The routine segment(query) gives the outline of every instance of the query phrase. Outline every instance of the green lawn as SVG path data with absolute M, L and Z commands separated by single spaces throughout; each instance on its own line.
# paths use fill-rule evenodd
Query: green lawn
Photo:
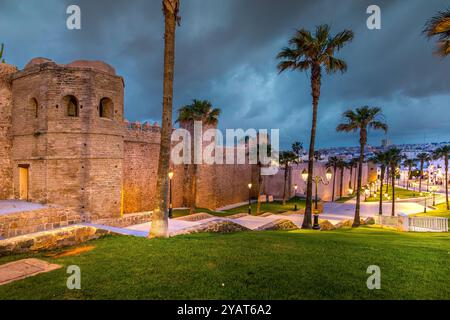
M 261 206 L 260 214 L 264 213 L 269 212 L 276 214 L 283 213 L 289 211 L 293 211 L 296 203 L 298 209 L 305 208 L 305 200 L 298 198 L 294 198 L 287 201 L 284 207 L 281 201 L 275 201 L 271 203 L 262 203 Z M 248 213 L 248 204 L 243 206 L 220 212 L 213 211 L 208 209 L 198 208 L 194 211 L 197 213 L 208 213 L 215 216 L 224 217 L 240 213 Z M 185 209 L 186 210 L 173 210 L 173 217 L 176 218 L 185 216 L 189 214 L 189 210 Z M 256 203 L 252 203 L 252 215 L 256 215 Z
M 222 217 L 227 216 L 232 214 L 225 212 L 218 212 L 207 209 L 201 208 L 196 208 L 195 211 L 195 213 L 207 213 L 216 216 Z M 173 217 L 176 218 L 183 217 L 189 215 L 189 209 L 185 209 L 181 210 L 174 210 L 173 213 Z
M 395 196 L 396 198 L 405 199 L 415 198 L 420 196 L 419 192 L 418 191 L 408 190 L 401 188 L 396 187 L 395 190 Z M 377 197 L 369 197 L 367 198 L 367 202 L 378 202 L 379 200 L 379 193 Z M 389 197 L 392 197 L 392 189 L 393 188 L 389 187 Z M 384 186 L 384 193 L 386 192 L 386 188 Z M 362 199 L 364 199 L 364 194 L 362 194 Z M 383 201 L 388 200 L 385 198 L 383 198 Z
M 444 203 L 436 206 L 437 210 L 431 210 L 433 211 L 428 210 L 426 214 L 422 212 L 415 215 L 413 216 L 419 216 L 417 217 L 424 216 L 430 216 L 448 218 L 449 220 L 449 227 L 450 225 L 450 211 L 446 209 L 448 208 L 447 207 L 445 203 Z
M 450 234 L 428 234 L 400 233 L 372 228 L 360 228 L 355 230 L 347 229 L 329 232 L 298 231 L 288 232 L 249 232 L 224 235 L 214 234 L 199 234 L 160 240 L 120 236 L 111 236 L 88 243 L 94 250 L 75 256 L 56 259 L 40 254 L 35 256 L 64 266 L 64 268 L 6 285 L 0 287 L 0 299 L 450 299 L 449 274 Z M 81 267 L 81 290 L 70 291 L 66 287 L 66 268 L 69 264 Z M 381 290 L 367 290 L 366 281 L 369 276 L 366 271 L 371 264 L 381 267 Z M 0 257 L 1 264 L 27 256 Z

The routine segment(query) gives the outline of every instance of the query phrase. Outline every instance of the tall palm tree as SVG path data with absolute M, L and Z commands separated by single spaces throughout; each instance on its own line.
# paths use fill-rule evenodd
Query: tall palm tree
M 352 185 L 353 175 L 354 170 L 357 166 L 358 160 L 354 158 L 353 158 L 347 162 L 347 167 L 350 171 L 349 188 L 350 189 L 352 189 Z
M 443 158 L 444 159 L 445 167 L 445 184 L 446 198 L 447 210 L 450 210 L 449 198 L 448 187 L 448 179 L 449 163 L 450 145 L 446 145 L 437 149 L 434 151 L 434 155 L 435 159 L 439 159 Z
M 335 194 L 336 176 L 337 170 L 340 160 L 338 157 L 334 156 L 333 156 L 329 158 L 327 163 L 326 164 L 326 168 L 333 168 L 333 177 L 332 196 L 332 202 L 334 202 L 335 198 Z
M 218 123 L 221 110 L 218 108 L 213 108 L 212 103 L 207 100 L 200 100 L 194 99 L 191 104 L 185 106 L 179 109 L 177 122 L 182 123 L 187 123 L 189 127 L 193 129 L 194 122 L 199 121 L 204 125 L 212 125 L 216 126 Z M 190 214 L 195 213 L 197 193 L 197 181 L 198 165 L 194 161 L 191 161 L 192 165 L 190 166 L 189 175 L 190 194 L 191 198 L 189 201 Z M 195 154 L 191 153 L 192 160 L 193 160 Z M 191 141 L 192 147 L 193 148 L 194 141 Z
M 314 154 L 317 120 L 318 106 L 320 97 L 322 73 L 323 69 L 329 74 L 340 71 L 342 73 L 347 70 L 347 65 L 345 61 L 335 57 L 335 53 L 341 49 L 354 38 L 353 32 L 349 30 L 345 30 L 332 37 L 330 33 L 330 27 L 327 25 L 320 25 L 316 27 L 314 35 L 309 31 L 304 29 L 298 30 L 294 36 L 289 40 L 289 46 L 282 49 L 282 51 L 277 55 L 277 59 L 281 60 L 277 67 L 280 73 L 287 70 L 304 71 L 311 70 L 312 111 L 312 123 L 309 148 L 308 161 L 308 173 L 306 201 L 306 208 L 302 228 L 308 229 L 312 229 L 312 184 L 314 164 Z
M 357 198 L 355 212 L 355 218 L 353 223 L 353 227 L 358 227 L 360 224 L 360 207 L 361 199 L 360 199 L 362 183 L 362 168 L 364 161 L 364 157 L 365 147 L 367 143 L 367 139 L 368 129 L 381 130 L 387 132 L 388 128 L 387 124 L 383 121 L 381 108 L 375 107 L 364 106 L 353 110 L 349 110 L 343 113 L 345 123 L 339 124 L 336 130 L 339 132 L 352 132 L 360 130 L 360 150 L 358 174 L 358 181 L 356 193 Z
M 388 164 L 390 168 L 391 175 L 392 197 L 392 216 L 395 216 L 395 203 L 396 199 L 395 192 L 395 181 L 397 173 L 397 169 L 404 157 L 401 150 L 395 147 L 390 149 L 387 152 L 387 156 Z
M 404 163 L 403 161 L 403 166 L 408 168 L 408 173 L 407 178 L 406 189 L 409 190 L 409 180 L 411 179 L 412 169 L 415 165 L 415 161 L 412 159 L 405 159 Z
M 283 202 L 283 206 L 286 205 L 287 196 L 288 192 L 288 185 L 287 183 L 290 166 L 290 165 L 294 163 L 298 163 L 298 157 L 296 153 L 292 151 L 284 151 L 280 153 L 280 156 L 279 161 L 280 165 L 284 167 L 284 181 Z
M 432 38 L 437 37 L 438 41 L 436 53 L 442 56 L 446 56 L 450 54 L 450 8 L 446 9 L 447 10 L 440 11 L 433 17 L 428 20 L 423 31 L 428 38 Z
M 314 158 L 315 162 L 319 162 L 319 161 L 323 160 L 322 154 L 321 151 L 317 151 L 319 150 L 315 151 L 314 152 Z
M 337 167 L 339 168 L 340 172 L 340 183 L 339 196 L 340 200 L 343 196 L 343 185 L 344 175 L 344 171 L 346 167 L 346 164 L 344 160 L 343 159 L 339 159 Z
M 381 190 L 379 194 L 379 215 L 381 216 L 383 213 L 383 194 L 384 196 L 383 189 L 383 185 L 387 166 L 389 165 L 388 156 L 387 152 L 376 152 L 374 156 L 372 157 L 371 161 L 379 165 L 381 170 L 380 177 L 380 190 Z
M 173 87 L 174 73 L 175 47 L 175 34 L 176 24 L 180 22 L 179 12 L 180 0 L 163 0 L 162 2 L 165 21 L 165 40 L 164 59 L 163 94 L 163 102 L 162 121 L 160 149 L 158 167 L 157 184 L 155 198 L 155 207 L 152 216 L 152 223 L 149 235 L 150 238 L 159 237 L 168 237 L 168 208 L 167 203 L 168 181 L 168 176 L 170 165 L 170 155 L 172 127 Z
M 421 192 L 422 188 L 423 171 L 425 163 L 431 161 L 431 157 L 429 153 L 419 153 L 417 156 L 417 161 L 421 162 L 420 163 L 420 167 L 419 186 L 419 193 Z

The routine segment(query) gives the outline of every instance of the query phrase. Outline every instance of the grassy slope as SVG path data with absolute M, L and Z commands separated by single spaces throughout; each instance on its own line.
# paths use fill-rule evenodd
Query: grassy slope
M 44 274 L 0 287 L 0 299 L 207 299 L 431 299 L 450 299 L 450 274 L 448 269 L 450 246 L 450 234 L 428 234 L 396 233 L 379 229 L 361 228 L 357 230 L 342 230 L 330 232 L 297 231 L 291 232 L 254 232 L 225 235 L 209 234 L 193 235 L 161 240 L 152 240 L 130 237 L 109 237 L 91 242 L 96 248 L 92 251 L 76 256 L 57 259 L 43 257 L 47 260 L 67 266 L 75 264 L 81 267 L 82 277 L 82 291 L 70 291 L 65 288 L 66 276 L 64 268 L 50 273 Z M 367 275 L 366 270 L 369 265 L 381 266 L 382 278 L 382 290 L 369 291 L 366 286 Z M 0 258 L 0 264 L 4 263 L 22 257 Z
M 296 203 L 298 208 L 299 209 L 305 207 L 305 199 L 294 198 L 287 201 L 284 207 L 281 201 L 275 201 L 271 203 L 261 203 L 261 213 L 269 212 L 274 213 L 282 213 L 288 211 L 293 211 Z M 248 205 L 232 209 L 226 211 L 227 213 L 232 214 L 243 213 L 248 212 Z M 252 202 L 252 213 L 255 214 L 256 212 L 256 208 L 257 204 Z
M 261 203 L 261 214 L 267 212 L 275 213 L 276 214 L 294 210 L 295 203 L 299 209 L 305 207 L 305 200 L 297 198 L 294 198 L 290 200 L 283 206 L 281 201 L 275 201 L 271 203 Z M 224 211 L 225 212 L 217 212 L 206 209 L 199 208 L 195 209 L 196 213 L 208 213 L 216 216 L 223 217 L 240 213 L 248 213 L 248 204 L 243 206 L 239 207 Z M 173 214 L 174 218 L 185 216 L 189 214 L 189 210 L 174 210 Z M 257 203 L 252 203 L 252 214 L 255 215 Z
M 401 188 L 396 187 L 395 190 L 395 197 L 397 198 L 404 199 L 408 199 L 412 198 L 419 197 L 419 193 L 418 191 L 408 190 Z M 376 197 L 369 197 L 367 198 L 367 202 L 378 202 L 379 200 L 379 195 Z M 389 191 L 389 196 L 392 197 L 392 189 L 390 186 Z M 388 201 L 384 197 L 383 201 Z M 364 199 L 364 195 L 362 195 L 362 199 Z
M 447 207 L 445 203 L 444 203 L 436 206 L 437 210 L 433 210 L 433 211 L 428 210 L 426 214 L 422 212 L 422 213 L 415 214 L 414 216 L 419 216 L 417 217 L 426 216 L 443 217 L 449 219 L 449 225 L 450 227 L 450 211 L 447 210 Z

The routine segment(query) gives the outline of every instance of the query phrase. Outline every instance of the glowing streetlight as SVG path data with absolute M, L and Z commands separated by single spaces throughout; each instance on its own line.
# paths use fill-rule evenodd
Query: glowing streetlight
M 249 191 L 248 204 L 248 214 L 251 215 L 251 195 L 252 183 L 249 183 L 248 186 Z
M 295 194 L 294 196 L 298 195 L 297 194 L 298 186 L 296 183 L 294 186 Z M 294 211 L 298 211 L 297 203 L 295 203 L 294 207 Z
M 319 220 L 318 205 L 318 186 L 320 182 L 324 185 L 328 185 L 333 176 L 331 169 L 329 168 L 326 173 L 325 178 L 326 176 L 326 180 L 323 179 L 323 177 L 316 175 L 318 176 L 313 177 L 313 182 L 315 182 L 315 203 L 314 222 L 313 229 L 316 230 L 320 230 Z M 309 175 L 308 170 L 304 169 L 301 174 L 302 178 L 305 182 L 308 180 Z

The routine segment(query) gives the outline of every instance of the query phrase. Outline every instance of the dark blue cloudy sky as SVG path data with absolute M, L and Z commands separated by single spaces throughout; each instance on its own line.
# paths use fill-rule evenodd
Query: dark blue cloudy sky
M 279 128 L 282 145 L 286 146 L 297 139 L 307 144 L 311 119 L 310 85 L 307 74 L 295 73 L 277 74 L 275 56 L 298 27 L 312 28 L 321 23 L 330 23 L 334 33 L 348 27 L 355 32 L 355 40 L 339 54 L 349 65 L 349 71 L 343 75 L 326 76 L 323 82 L 321 103 L 319 108 L 318 147 L 357 145 L 357 139 L 354 135 L 334 133 L 342 111 L 348 108 L 366 104 L 381 106 L 391 129 L 388 136 L 394 143 L 410 143 L 430 141 L 450 141 L 450 58 L 444 59 L 433 55 L 434 43 L 424 38 L 421 33 L 425 21 L 437 11 L 450 6 L 450 0 L 392 0 L 388 1 L 358 0 L 310 0 L 181 0 L 182 25 L 177 30 L 175 95 L 175 110 L 195 98 L 208 99 L 223 110 L 220 128 Z M 6 44 L 5 59 L 21 68 L 32 58 L 37 56 L 48 57 L 62 64 L 79 59 L 103 60 L 114 66 L 126 82 L 126 117 L 130 120 L 159 120 L 161 111 L 163 44 L 163 19 L 160 0 L 19 0 L 0 0 L 0 41 Z M 82 31 L 70 31 L 66 29 L 66 9 L 69 4 L 78 4 L 82 11 Z M 366 28 L 366 8 L 372 4 L 380 5 L 382 12 L 382 30 L 371 31 Z M 369 141 L 377 146 L 384 135 L 372 134 Z

